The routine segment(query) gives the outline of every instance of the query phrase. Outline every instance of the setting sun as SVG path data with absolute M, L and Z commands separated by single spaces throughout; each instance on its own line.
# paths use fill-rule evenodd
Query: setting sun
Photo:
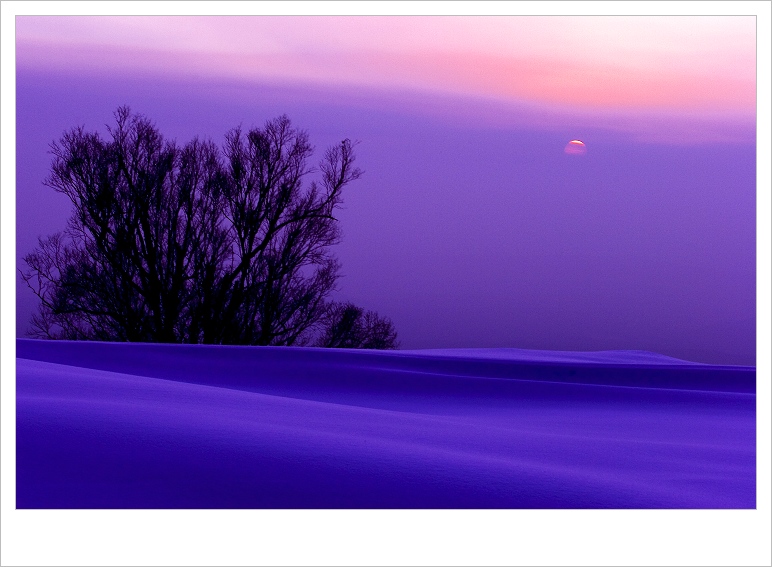
M 587 150 L 586 146 L 583 141 L 577 140 L 572 140 L 565 146 L 564 151 L 565 153 L 571 155 L 582 155 L 586 154 Z

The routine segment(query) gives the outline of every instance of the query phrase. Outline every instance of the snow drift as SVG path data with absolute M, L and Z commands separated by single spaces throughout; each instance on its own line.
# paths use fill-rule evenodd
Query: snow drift
M 703 365 L 639 351 L 573 353 L 509 349 L 382 352 L 303 348 L 240 347 L 17 340 L 17 508 L 755 508 L 755 368 Z

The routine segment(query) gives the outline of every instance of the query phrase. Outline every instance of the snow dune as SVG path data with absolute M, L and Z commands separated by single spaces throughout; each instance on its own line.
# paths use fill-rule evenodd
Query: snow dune
M 702 365 L 639 351 L 576 353 L 506 349 L 379 352 L 304 348 L 238 347 L 18 340 L 17 345 L 17 508 L 755 508 L 755 368 Z

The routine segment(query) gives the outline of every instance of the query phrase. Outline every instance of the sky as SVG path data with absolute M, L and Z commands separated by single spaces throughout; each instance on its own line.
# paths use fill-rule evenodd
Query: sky
M 225 132 L 235 126 L 253 127 L 284 113 L 308 134 L 318 153 L 344 138 L 357 139 L 357 164 L 366 174 L 344 190 L 343 239 L 336 249 L 343 273 L 336 296 L 392 318 L 403 349 L 506 347 L 557 350 L 649 350 L 694 361 L 722 364 L 755 364 L 756 285 L 756 20 L 754 16 L 392 17 L 16 17 L 17 262 L 35 247 L 37 238 L 63 229 L 70 212 L 67 200 L 42 184 L 51 163 L 47 145 L 76 125 L 104 133 L 115 109 L 124 104 L 152 119 L 164 135 L 183 143 L 198 135 L 222 143 Z M 33 295 L 17 280 L 17 336 L 23 336 L 35 305 Z M 566 152 L 570 140 L 582 140 L 585 152 Z

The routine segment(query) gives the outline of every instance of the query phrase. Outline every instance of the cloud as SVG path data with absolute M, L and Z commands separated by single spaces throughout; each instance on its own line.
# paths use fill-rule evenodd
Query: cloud
M 19 17 L 17 27 L 17 64 L 23 68 L 112 75 L 155 76 L 314 86 L 330 91 L 353 90 L 398 94 L 421 107 L 420 96 L 465 101 L 478 110 L 461 109 L 461 119 L 490 120 L 503 126 L 531 121 L 546 127 L 566 123 L 627 131 L 641 139 L 681 141 L 748 141 L 755 133 L 755 22 L 753 17 L 357 17 Z M 500 114 L 496 119 L 485 109 L 486 105 Z

